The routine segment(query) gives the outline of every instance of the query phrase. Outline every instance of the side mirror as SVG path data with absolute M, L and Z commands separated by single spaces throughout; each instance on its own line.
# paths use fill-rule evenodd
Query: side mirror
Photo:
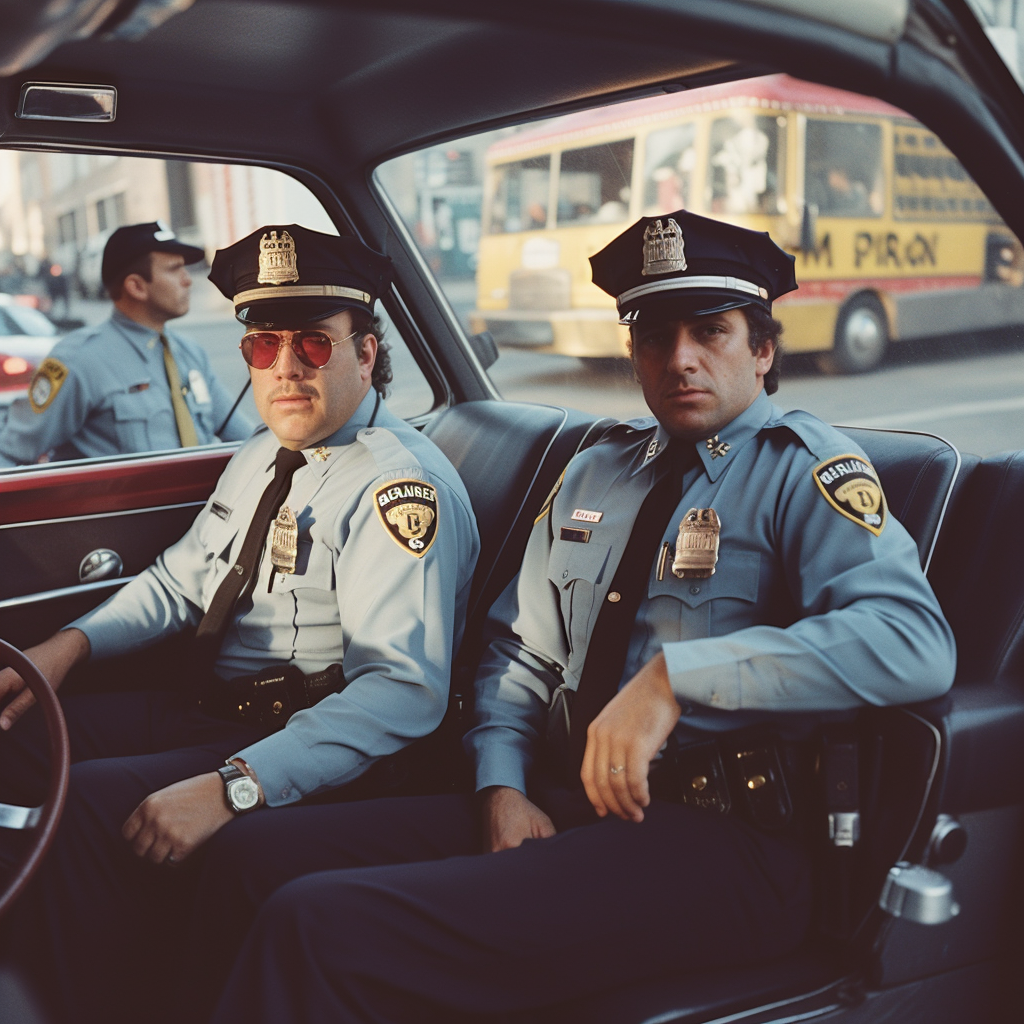
M 800 250 L 805 253 L 814 251 L 816 247 L 817 233 L 817 223 L 818 209 L 817 204 L 805 202 L 803 209 L 800 236 Z
M 485 370 L 490 368 L 499 359 L 499 352 L 492 335 L 488 330 L 470 336 L 468 340 L 473 351 Z

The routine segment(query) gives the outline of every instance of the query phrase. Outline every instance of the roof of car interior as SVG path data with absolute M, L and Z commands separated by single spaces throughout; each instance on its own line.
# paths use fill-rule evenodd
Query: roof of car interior
M 939 131 L 1013 228 L 1024 234 L 1024 212 L 1016 200 L 1024 183 L 1024 97 L 961 0 L 915 0 L 905 32 L 895 43 L 841 30 L 806 16 L 816 8 L 785 0 L 517 0 L 515 4 L 459 0 L 199 0 L 135 42 L 99 34 L 61 44 L 41 60 L 0 79 L 0 132 L 8 146 L 81 146 L 255 161 L 307 169 L 346 193 L 382 158 L 471 131 L 596 103 L 779 71 L 891 101 Z M 21 85 L 32 80 L 115 85 L 119 109 L 113 124 L 26 121 L 13 118 Z M 0 0 L 0 65 L 20 28 L 42 35 L 56 5 Z M 130 0 L 70 0 L 60 8 L 131 8 Z

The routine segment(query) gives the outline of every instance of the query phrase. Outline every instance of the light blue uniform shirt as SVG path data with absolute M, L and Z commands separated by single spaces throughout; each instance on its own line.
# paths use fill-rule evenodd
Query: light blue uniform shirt
M 35 463 L 41 455 L 52 451 L 56 460 L 83 458 L 180 448 L 180 439 L 174 414 L 159 332 L 144 327 L 115 309 L 108 321 L 70 333 L 53 347 L 47 358 L 61 362 L 67 372 L 49 403 L 36 412 L 26 397 L 16 400 L 10 407 L 7 421 L 0 433 L 0 467 Z M 212 444 L 235 399 L 213 375 L 206 353 L 196 344 L 173 331 L 165 330 L 200 444 Z M 218 436 L 225 441 L 241 440 L 251 435 L 253 423 L 237 409 Z
M 729 451 L 714 458 L 706 442 L 696 442 L 701 464 L 684 475 L 682 496 L 663 534 L 674 554 L 679 522 L 690 508 L 714 508 L 722 523 L 717 571 L 709 579 L 680 579 L 671 573 L 671 553 L 659 581 L 656 557 L 630 642 L 620 687 L 661 650 L 665 654 L 671 686 L 682 708 L 677 734 L 682 741 L 771 719 L 798 736 L 824 713 L 874 705 L 920 701 L 947 691 L 955 669 L 954 639 L 920 567 L 918 548 L 901 524 L 888 515 L 879 535 L 842 514 L 824 496 L 811 473 L 825 461 L 844 454 L 868 460 L 848 437 L 805 412 L 782 413 L 763 393 L 717 436 Z M 577 688 L 592 632 L 642 502 L 652 486 L 668 436 L 653 419 L 620 425 L 570 463 L 548 513 L 535 524 L 520 573 L 491 609 L 491 643 L 482 660 L 476 683 L 478 723 L 465 742 L 477 761 L 477 788 L 503 784 L 523 791 L 550 714 L 565 714 L 560 692 Z M 562 527 L 591 529 L 586 544 L 561 539 Z M 600 522 L 572 520 L 576 509 L 600 514 Z
M 240 605 L 225 638 L 215 669 L 223 679 L 248 674 L 270 665 L 291 663 L 307 674 L 341 662 L 348 687 L 290 718 L 285 728 L 238 753 L 255 770 L 270 806 L 282 805 L 355 778 L 373 762 L 436 728 L 446 710 L 453 653 L 459 644 L 480 540 L 469 499 L 458 474 L 434 444 L 381 405 L 371 428 L 376 393 L 371 389 L 348 422 L 319 448 L 304 451 L 307 464 L 295 472 L 286 503 L 297 516 L 298 554 L 295 574 L 273 573 L 268 540 L 251 600 Z M 273 477 L 278 441 L 268 430 L 261 430 L 230 460 L 211 497 L 186 535 L 112 598 L 72 624 L 88 636 L 94 657 L 107 657 L 141 647 L 198 622 L 236 559 L 261 495 Z M 378 513 L 374 494 L 387 481 L 422 480 L 437 490 L 437 527 L 432 545 L 418 558 L 394 539 Z

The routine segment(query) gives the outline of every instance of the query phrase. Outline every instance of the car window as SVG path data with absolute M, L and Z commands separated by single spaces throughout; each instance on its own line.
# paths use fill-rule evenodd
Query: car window
M 804 408 L 834 423 L 927 431 L 946 436 L 966 452 L 985 454 L 1024 445 L 1024 249 L 942 138 L 902 111 L 874 98 L 775 75 L 624 102 L 454 140 L 389 161 L 377 169 L 377 182 L 401 216 L 411 244 L 418 245 L 467 335 L 489 331 L 500 356 L 488 372 L 505 398 L 565 405 L 624 419 L 648 414 L 627 358 L 628 331 L 618 324 L 614 301 L 591 283 L 588 258 L 640 216 L 660 216 L 682 208 L 766 232 L 794 256 L 800 290 L 774 304 L 784 328 L 783 382 L 772 400 L 784 408 Z M 604 223 L 592 213 L 611 201 L 627 207 L 627 217 Z M 448 242 L 431 213 L 442 202 L 452 204 Z M 446 180 L 444 167 L 458 167 L 458 182 Z M 546 196 L 559 207 L 549 216 Z
M 141 339 L 106 342 L 113 305 L 100 280 L 104 248 L 113 230 L 126 224 L 160 221 L 182 241 L 203 249 L 206 258 L 189 268 L 188 312 L 168 320 L 165 329 L 186 346 L 179 375 L 195 401 L 191 413 L 213 440 L 249 376 L 237 346 L 244 330 L 233 316 L 233 305 L 206 279 L 214 252 L 267 223 L 296 223 L 331 234 L 338 231 L 318 200 L 304 185 L 280 171 L 260 167 L 100 155 L 5 151 L 0 151 L 0 332 L 7 338 L 0 351 L 0 465 L 60 462 L 83 457 L 167 449 L 167 431 L 153 425 L 172 416 L 154 396 L 168 380 L 149 377 L 166 369 L 143 362 L 130 374 L 122 358 L 117 374 L 91 351 L 93 336 L 103 344 L 147 344 L 154 336 L 142 329 Z M 117 451 L 98 451 L 98 442 L 81 431 L 69 439 L 62 423 L 43 434 L 40 427 L 52 413 L 45 399 L 65 384 L 64 369 L 88 377 L 90 414 L 107 419 L 101 430 Z M 381 306 L 395 377 L 388 403 L 402 417 L 420 416 L 434 407 L 434 390 Z M 259 422 L 250 394 L 244 394 L 237 409 L 253 426 Z M 47 358 L 58 365 L 41 384 L 37 372 Z M 238 440 L 237 417 L 224 439 Z

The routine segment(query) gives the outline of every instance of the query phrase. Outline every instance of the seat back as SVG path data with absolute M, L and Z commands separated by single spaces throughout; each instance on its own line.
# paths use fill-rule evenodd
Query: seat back
M 1004 680 L 1012 685 L 1024 685 L 1024 529 L 1021 524 L 1024 501 L 1024 451 L 996 454 L 978 461 L 960 488 L 937 545 L 930 579 L 957 640 L 958 664 L 956 685 L 975 685 Z
M 923 568 L 928 572 L 942 522 L 955 490 L 961 466 L 961 455 L 951 443 L 936 435 L 917 432 L 841 426 L 840 430 L 864 450 L 879 475 L 890 513 L 901 522 L 917 543 Z

